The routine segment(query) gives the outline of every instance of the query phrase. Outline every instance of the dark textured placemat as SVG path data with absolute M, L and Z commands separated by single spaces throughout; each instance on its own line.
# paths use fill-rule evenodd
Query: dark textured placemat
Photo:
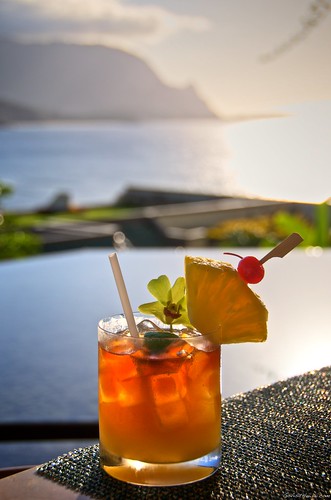
M 222 465 L 219 471 L 210 478 L 194 484 L 172 487 L 147 487 L 130 485 L 111 478 L 99 468 L 99 452 L 98 445 L 76 450 L 62 456 L 39 467 L 37 473 L 79 492 L 97 499 L 107 499 L 111 500 L 140 498 L 147 499 L 187 500 L 218 499 L 320 498 L 331 498 L 330 443 L 329 431 L 331 414 L 329 398 L 329 391 L 331 380 L 331 366 L 320 370 L 311 372 L 230 398 L 223 402 L 222 429 Z

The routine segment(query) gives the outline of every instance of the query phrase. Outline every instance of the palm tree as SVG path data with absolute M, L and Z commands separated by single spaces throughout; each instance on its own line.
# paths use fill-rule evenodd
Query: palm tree
M 289 38 L 270 51 L 260 56 L 261 62 L 266 63 L 272 61 L 294 47 L 297 44 L 302 42 L 310 33 L 313 30 L 327 17 L 331 9 L 331 0 L 313 0 L 309 5 L 307 14 L 300 19 L 300 28 Z

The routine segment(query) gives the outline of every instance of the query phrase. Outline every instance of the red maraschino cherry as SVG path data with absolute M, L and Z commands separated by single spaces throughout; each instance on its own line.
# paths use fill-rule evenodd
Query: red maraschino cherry
M 293 233 L 277 245 L 260 260 L 253 256 L 243 257 L 237 254 L 228 252 L 223 252 L 226 254 L 238 257 L 240 260 L 237 270 L 242 279 L 247 283 L 254 284 L 259 283 L 263 278 L 265 273 L 263 264 L 273 257 L 278 257 L 282 258 L 303 241 L 303 238 L 297 233 Z
M 238 265 L 237 270 L 242 279 L 247 283 L 251 284 L 255 284 L 260 282 L 264 278 L 265 271 L 263 266 L 257 258 L 253 256 L 249 256 L 243 257 L 237 254 L 232 253 L 228 252 L 223 252 L 228 255 L 232 255 L 241 259 Z

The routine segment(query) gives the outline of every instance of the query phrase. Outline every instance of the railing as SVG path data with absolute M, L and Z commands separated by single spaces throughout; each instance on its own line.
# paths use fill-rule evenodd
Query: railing
M 0 442 L 17 441 L 65 440 L 88 439 L 98 439 L 99 434 L 98 423 L 96 422 L 43 422 L 39 423 L 31 422 L 25 422 L 23 423 L 0 423 Z
M 82 439 L 97 440 L 99 436 L 98 422 L 42 422 L 38 423 L 34 422 L 24 422 L 22 423 L 0 423 L 0 444 L 6 442 L 46 441 L 67 440 L 78 440 Z M 30 465 L 28 466 L 20 466 L 0 468 L 0 479 L 26 470 L 34 466 Z

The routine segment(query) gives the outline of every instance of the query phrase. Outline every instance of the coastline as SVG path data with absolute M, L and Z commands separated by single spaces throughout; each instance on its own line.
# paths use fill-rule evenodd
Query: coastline
M 71 205 L 69 197 L 61 194 L 48 205 L 34 212 L 21 214 L 22 218 L 30 216 L 32 221 L 29 228 L 32 234 L 38 237 L 41 243 L 41 253 L 55 252 L 90 247 L 126 249 L 132 247 L 210 247 L 220 245 L 219 241 L 210 235 L 224 225 L 235 231 L 238 222 L 244 226 L 248 224 L 258 224 L 259 220 L 272 219 L 277 213 L 285 213 L 289 216 L 303 218 L 313 224 L 316 216 L 317 205 L 313 203 L 303 203 L 292 201 L 245 197 L 206 195 L 171 191 L 135 188 L 130 187 L 111 205 L 100 205 L 79 207 Z

